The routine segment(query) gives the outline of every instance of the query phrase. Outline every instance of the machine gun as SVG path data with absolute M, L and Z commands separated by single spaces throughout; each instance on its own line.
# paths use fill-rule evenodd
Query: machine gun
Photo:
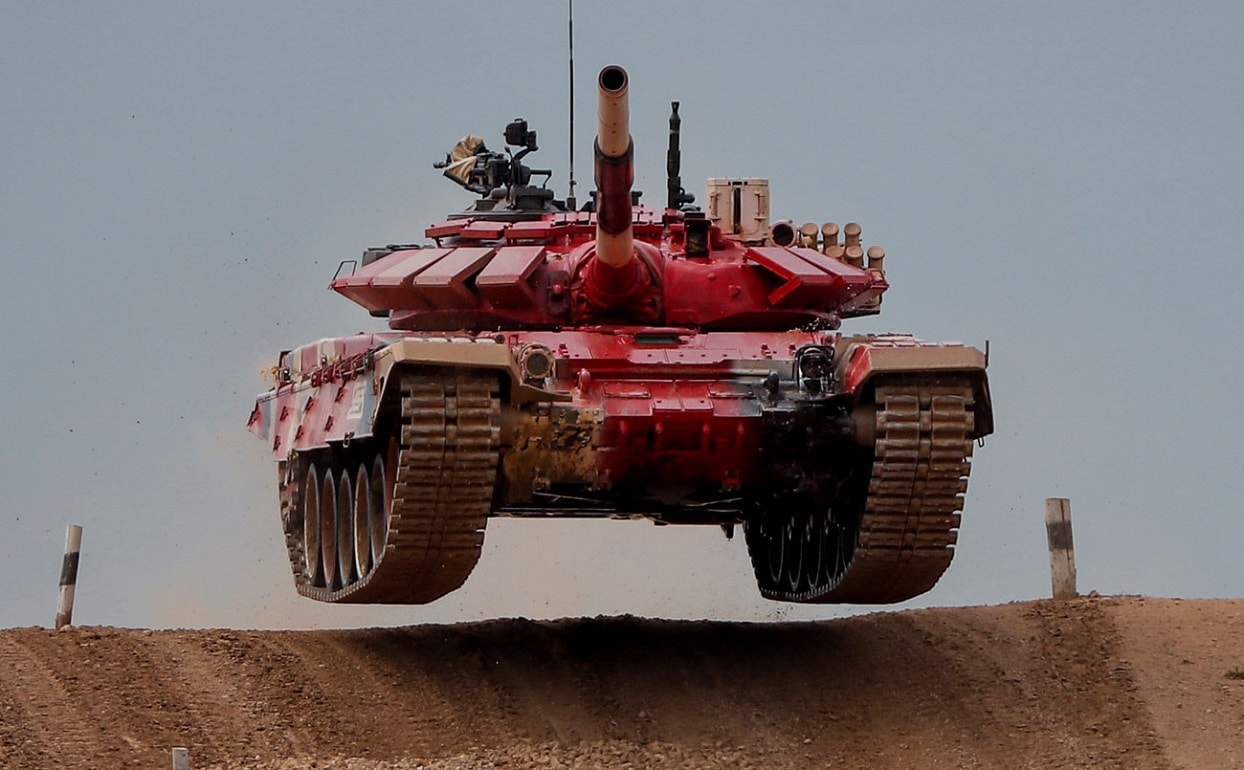
M 446 160 L 432 164 L 435 169 L 443 169 L 443 175 L 466 189 L 476 193 L 486 200 L 477 202 L 475 208 L 476 212 L 494 210 L 500 201 L 505 201 L 504 210 L 564 210 L 564 205 L 553 200 L 553 192 L 545 186 L 553 172 L 548 169 L 534 169 L 521 163 L 524 157 L 538 149 L 536 132 L 529 129 L 526 119 L 517 118 L 506 125 L 503 136 L 507 147 L 505 153 L 489 150 L 481 137 L 470 135 L 463 137 L 446 156 Z M 544 176 L 544 184 L 538 187 L 530 184 L 533 176 Z M 511 153 L 510 147 L 522 148 L 516 153 Z

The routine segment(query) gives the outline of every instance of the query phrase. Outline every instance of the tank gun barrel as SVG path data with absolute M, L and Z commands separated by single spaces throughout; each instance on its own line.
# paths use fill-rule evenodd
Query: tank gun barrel
M 603 264 L 613 268 L 624 268 L 633 258 L 632 208 L 631 191 L 633 180 L 633 145 L 629 131 L 628 75 L 621 66 L 611 65 L 601 69 L 598 78 L 598 130 L 595 145 L 595 180 L 597 188 L 596 212 L 597 218 L 596 257 Z

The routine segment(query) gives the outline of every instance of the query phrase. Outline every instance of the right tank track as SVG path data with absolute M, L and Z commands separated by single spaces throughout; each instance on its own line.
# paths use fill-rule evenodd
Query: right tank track
M 283 469 L 280 488 L 287 547 L 298 593 L 324 602 L 424 604 L 461 587 L 479 559 L 494 490 L 498 463 L 500 406 L 495 376 L 444 372 L 400 372 L 397 418 L 377 437 L 358 440 L 341 449 L 314 451 L 294 456 Z
M 862 462 L 848 473 L 833 500 L 791 505 L 783 510 L 765 510 L 744 525 L 748 547 L 761 594 L 769 599 L 806 603 L 895 603 L 929 591 L 951 563 L 967 485 L 973 442 L 973 388 L 968 380 L 940 377 L 936 381 L 892 380 L 876 387 L 876 435 L 871 461 Z

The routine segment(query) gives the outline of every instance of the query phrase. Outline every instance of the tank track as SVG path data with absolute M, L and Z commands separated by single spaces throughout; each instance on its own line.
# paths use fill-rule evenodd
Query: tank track
M 478 561 L 494 493 L 498 463 L 500 402 L 496 377 L 448 372 L 401 372 L 398 384 L 398 418 L 390 436 L 357 440 L 341 450 L 308 452 L 294 457 L 283 471 L 280 492 L 288 553 L 298 593 L 323 602 L 418 604 L 428 603 L 462 586 Z M 367 569 L 342 570 L 331 580 L 322 566 L 343 538 L 337 537 L 332 548 L 321 545 L 323 558 L 309 564 L 307 516 L 339 516 L 341 507 L 323 503 L 314 511 L 307 509 L 309 479 L 318 483 L 325 471 L 335 481 L 343 478 L 343 469 L 369 481 L 369 489 L 379 491 L 372 504 L 384 507 L 383 521 L 372 540 L 368 558 L 360 559 Z M 328 537 L 343 530 L 336 525 L 320 530 Z M 355 505 L 365 504 L 366 495 L 357 495 Z M 355 510 L 346 512 L 357 525 L 358 519 Z
M 935 383 L 897 380 L 876 387 L 876 433 L 872 460 L 858 468 L 827 507 L 808 504 L 783 516 L 770 513 L 747 523 L 748 547 L 762 595 L 769 599 L 805 603 L 893 603 L 911 598 L 932 589 L 952 560 L 967 484 L 973 444 L 973 391 L 970 382 L 940 377 Z

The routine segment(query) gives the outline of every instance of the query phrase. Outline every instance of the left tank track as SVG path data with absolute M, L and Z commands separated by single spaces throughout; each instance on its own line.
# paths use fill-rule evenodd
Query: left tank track
M 973 446 L 974 416 L 972 383 L 941 376 L 932 382 L 921 379 L 895 380 L 876 387 L 876 434 L 871 458 L 849 469 L 830 500 L 785 500 L 749 519 L 745 526 L 748 547 L 760 592 L 767 599 L 802 603 L 849 603 L 878 604 L 899 602 L 929 591 L 949 566 L 953 556 L 967 484 Z
M 479 559 L 486 523 L 492 505 L 498 465 L 500 404 L 497 379 L 487 374 L 400 371 L 394 417 L 372 437 L 355 440 L 345 447 L 299 453 L 282 465 L 280 489 L 282 516 L 291 567 L 299 594 L 323 602 L 417 604 L 431 602 L 462 586 Z

